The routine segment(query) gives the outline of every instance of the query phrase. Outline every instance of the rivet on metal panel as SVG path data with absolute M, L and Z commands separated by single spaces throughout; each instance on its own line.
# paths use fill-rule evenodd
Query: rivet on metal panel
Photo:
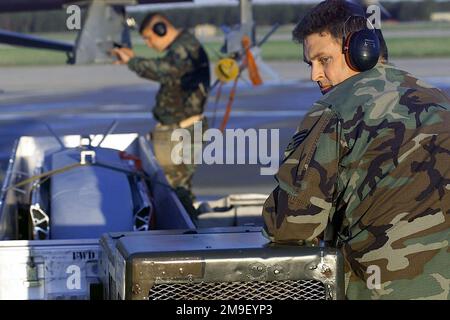
M 250 273 L 248 275 L 251 279 L 255 279 L 260 278 L 264 275 L 267 267 L 261 263 L 257 262 L 250 266 L 249 265 L 249 269 Z
M 320 270 L 320 272 L 324 275 L 329 278 L 330 277 L 334 274 L 333 273 L 331 269 L 328 265 L 324 264 L 322 264 Z
M 132 289 L 132 293 L 135 295 L 139 295 L 141 292 L 141 288 L 139 284 L 134 284 Z
M 282 265 L 274 265 L 273 268 L 273 272 L 275 276 L 278 276 L 283 274 L 284 270 L 284 269 Z

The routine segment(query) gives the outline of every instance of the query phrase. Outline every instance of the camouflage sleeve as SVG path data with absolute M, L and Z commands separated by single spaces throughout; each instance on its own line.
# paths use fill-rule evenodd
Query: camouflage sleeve
M 149 58 L 135 57 L 129 60 L 128 65 L 129 69 L 135 72 L 141 77 L 163 83 L 181 78 L 183 75 L 192 70 L 193 65 L 188 52 L 183 46 L 178 46 L 177 48 L 168 52 L 164 57 L 158 58 Z
M 316 103 L 310 112 L 306 115 L 296 133 L 293 137 L 285 152 L 285 158 L 276 176 L 279 184 L 266 201 L 263 208 L 263 215 L 265 223 L 265 235 L 275 242 L 294 242 L 313 241 L 322 234 L 333 214 L 335 209 L 333 204 L 337 193 L 337 179 L 343 143 L 340 138 L 341 134 L 339 118 L 334 111 L 323 105 Z

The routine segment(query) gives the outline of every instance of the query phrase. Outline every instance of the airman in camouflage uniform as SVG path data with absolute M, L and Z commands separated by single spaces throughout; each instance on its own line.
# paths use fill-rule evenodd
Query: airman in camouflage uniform
M 160 88 L 156 97 L 156 104 L 153 110 L 154 118 L 164 125 L 178 124 L 183 120 L 195 115 L 202 115 L 206 100 L 210 82 L 210 75 L 208 58 L 206 53 L 198 40 L 191 34 L 187 31 L 182 31 L 167 49 L 165 56 L 161 58 L 151 59 L 137 57 L 131 58 L 127 66 L 141 77 L 159 82 Z
M 186 30 L 176 30 L 162 14 L 152 13 L 143 20 L 140 31 L 149 46 L 159 51 L 165 51 L 165 55 L 160 58 L 151 59 L 133 56 L 127 61 L 129 69 L 137 73 L 140 77 L 159 82 L 160 87 L 156 97 L 156 104 L 152 111 L 154 117 L 158 122 L 151 134 L 156 158 L 163 169 L 169 182 L 173 187 L 186 189 L 193 200 L 191 189 L 191 182 L 195 167 L 192 160 L 190 165 L 184 163 L 176 165 L 172 162 L 171 151 L 178 141 L 171 141 L 172 132 L 180 127 L 185 128 L 191 132 L 192 138 L 195 121 L 203 121 L 203 130 L 207 125 L 206 120 L 202 115 L 207 98 L 210 84 L 210 74 L 208 56 L 198 40 Z M 163 22 L 168 31 L 162 36 L 158 36 L 155 31 L 155 24 Z M 192 153 L 201 151 L 201 145 L 197 146 L 192 140 Z M 158 46 L 158 42 L 169 42 L 167 46 Z M 170 36 L 170 31 L 173 35 L 172 39 L 166 40 L 165 38 Z
M 450 299 L 450 99 L 441 91 L 390 64 L 378 63 L 373 69 L 359 73 L 334 86 L 315 104 L 302 121 L 285 152 L 285 158 L 276 177 L 278 185 L 264 204 L 265 233 L 274 242 L 316 243 L 318 239 L 323 239 L 325 230 L 332 225 L 337 226 L 338 244 L 344 254 L 346 274 L 346 296 L 350 299 Z M 380 283 L 368 285 L 373 269 L 380 270 Z

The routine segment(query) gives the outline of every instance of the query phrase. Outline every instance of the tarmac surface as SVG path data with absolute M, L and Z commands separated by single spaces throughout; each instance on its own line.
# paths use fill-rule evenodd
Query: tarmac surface
M 97 65 L 93 66 L 15 67 L 0 68 L 0 158 L 1 168 L 5 170 L 14 140 L 22 135 L 51 135 L 45 124 L 49 125 L 58 135 L 73 134 L 103 134 L 114 120 L 118 120 L 117 133 L 134 132 L 145 134 L 155 125 L 151 113 L 157 87 L 156 83 L 139 78 L 122 66 Z M 268 64 L 281 76 L 282 83 L 271 83 L 255 88 L 244 82 L 239 84 L 228 128 L 257 129 L 279 129 L 279 139 L 273 139 L 280 158 L 283 151 L 303 116 L 320 94 L 314 83 L 309 81 L 308 69 L 302 63 L 284 62 L 272 62 Z M 243 164 L 211 165 L 201 164 L 198 168 L 194 181 L 194 191 L 200 199 L 210 199 L 234 193 L 269 193 L 275 185 L 273 175 L 260 175 L 260 165 Z M 450 65 L 450 59 L 405 60 L 392 61 L 398 66 L 443 89 L 450 94 L 450 75 L 444 67 Z M 215 91 L 211 94 L 206 111 L 210 127 L 218 127 L 222 119 L 231 87 L 226 85 L 215 113 Z

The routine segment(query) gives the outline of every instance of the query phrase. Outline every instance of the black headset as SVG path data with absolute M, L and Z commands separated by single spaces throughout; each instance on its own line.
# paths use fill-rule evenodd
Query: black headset
M 362 8 L 352 3 L 347 2 L 348 8 L 352 11 L 352 15 L 348 17 L 344 25 L 343 46 L 342 51 L 345 56 L 345 59 L 348 65 L 352 70 L 360 72 L 369 70 L 375 66 L 379 60 L 380 50 L 380 42 L 374 28 L 372 29 L 367 28 L 356 32 L 352 32 L 347 35 L 345 31 L 345 24 L 353 17 L 362 17 L 369 22 L 362 9 Z
M 163 22 L 158 22 L 154 24 L 152 29 L 154 33 L 160 37 L 164 37 L 166 35 L 167 31 L 167 27 L 165 23 Z

